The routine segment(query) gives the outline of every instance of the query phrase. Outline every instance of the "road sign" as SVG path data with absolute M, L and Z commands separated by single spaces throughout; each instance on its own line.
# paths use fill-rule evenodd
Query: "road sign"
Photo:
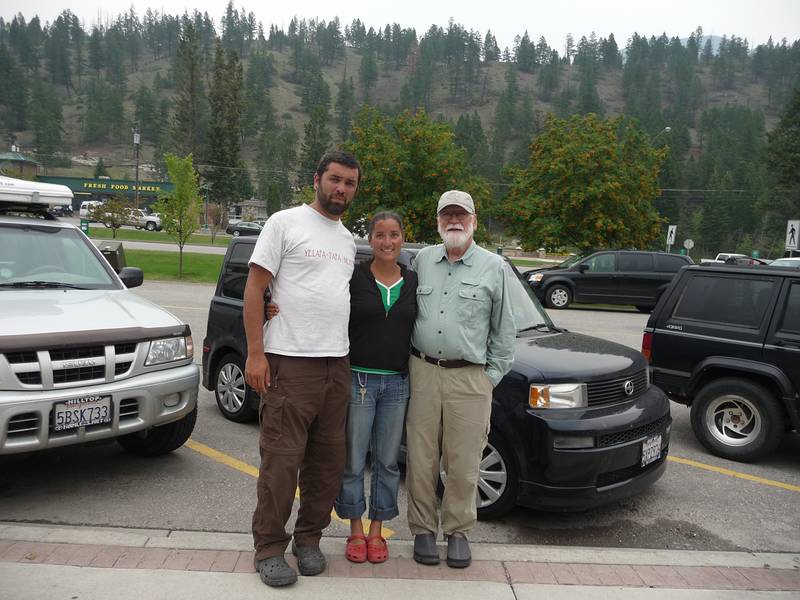
M 800 220 L 788 220 L 787 223 L 785 246 L 785 250 L 800 250 Z
M 685 249 L 690 250 L 694 247 L 694 243 L 692 239 L 689 238 L 685 240 L 684 239 L 683 246 Z
M 667 239 L 666 241 L 668 247 L 674 245 L 676 237 L 676 233 L 677 225 L 669 225 L 667 235 Z

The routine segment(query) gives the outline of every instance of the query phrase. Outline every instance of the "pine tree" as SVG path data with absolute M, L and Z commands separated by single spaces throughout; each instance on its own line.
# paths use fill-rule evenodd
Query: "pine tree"
M 346 141 L 350 134 L 351 125 L 356 103 L 354 86 L 352 78 L 347 79 L 345 70 L 342 81 L 339 83 L 335 109 L 337 117 L 336 119 L 340 141 Z
M 173 148 L 181 155 L 199 156 L 201 145 L 204 137 L 205 115 L 203 83 L 197 35 L 192 23 L 186 23 L 180 37 L 175 66 L 175 82 L 176 92 L 174 100 L 175 107 L 172 123 Z
M 322 155 L 328 150 L 331 143 L 331 137 L 327 127 L 328 116 L 327 111 L 321 106 L 316 106 L 311 112 L 310 117 L 304 128 L 304 137 L 301 152 L 300 164 L 301 174 L 301 183 L 310 184 L 312 176 Z

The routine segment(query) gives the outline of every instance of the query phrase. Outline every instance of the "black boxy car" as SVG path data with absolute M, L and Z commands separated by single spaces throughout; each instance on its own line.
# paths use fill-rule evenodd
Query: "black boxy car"
M 561 309 L 566 308 L 573 302 L 624 305 L 633 305 L 642 312 L 649 312 L 653 308 L 677 271 L 693 261 L 687 256 L 659 252 L 616 250 L 608 250 L 594 253 L 586 257 L 576 256 L 556 266 L 528 271 L 526 277 L 537 298 L 551 308 Z
M 671 422 L 668 399 L 662 391 L 649 383 L 647 364 L 642 354 L 622 345 L 556 328 L 510 261 L 507 268 L 513 270 L 519 284 L 512 285 L 515 318 L 518 330 L 514 367 L 494 389 L 489 444 L 485 447 L 477 493 L 478 516 L 484 519 L 499 516 L 518 503 L 533 508 L 556 511 L 582 510 L 639 493 L 654 483 L 665 472 Z M 246 387 L 243 376 L 246 347 L 242 316 L 243 294 L 255 238 L 239 238 L 231 241 L 210 308 L 206 338 L 203 344 L 203 385 L 214 393 L 221 412 L 232 421 L 253 420 L 257 412 L 258 396 Z M 370 246 L 358 246 L 357 261 L 370 257 Z M 413 255 L 414 247 L 403 251 Z
M 777 447 L 787 429 L 800 431 L 800 274 L 796 268 L 714 264 L 690 267 L 680 272 L 648 320 L 643 339 L 643 351 L 650 359 L 654 382 L 664 389 L 673 400 L 691 407 L 691 424 L 696 437 L 712 453 L 732 460 L 753 461 L 768 455 Z

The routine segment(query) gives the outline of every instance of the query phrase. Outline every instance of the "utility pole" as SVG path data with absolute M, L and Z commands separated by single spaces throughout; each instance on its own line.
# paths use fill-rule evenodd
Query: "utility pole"
M 133 140 L 135 152 L 135 208 L 138 209 L 139 207 L 139 160 L 140 138 L 138 123 L 133 130 Z

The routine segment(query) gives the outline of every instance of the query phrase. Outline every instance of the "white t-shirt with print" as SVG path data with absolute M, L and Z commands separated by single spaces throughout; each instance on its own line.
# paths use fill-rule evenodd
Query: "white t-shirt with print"
M 350 308 L 349 282 L 353 271 L 356 247 L 353 237 L 340 221 L 328 219 L 307 204 L 275 213 L 267 221 L 257 240 L 250 264 L 256 264 L 270 271 L 274 277 L 271 288 L 273 301 L 278 305 L 280 313 L 264 325 L 264 344 L 265 352 L 291 356 L 321 357 L 341 357 L 349 353 L 348 327 Z

